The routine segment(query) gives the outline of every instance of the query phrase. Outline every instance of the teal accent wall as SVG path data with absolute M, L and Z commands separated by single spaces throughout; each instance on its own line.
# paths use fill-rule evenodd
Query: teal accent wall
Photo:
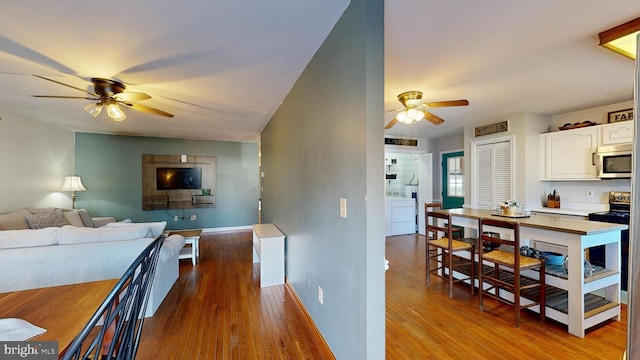
M 352 0 L 346 11 L 300 77 L 261 135 L 262 168 L 264 172 L 262 202 L 262 221 L 274 223 L 286 236 L 286 276 L 334 353 L 337 359 L 385 359 L 385 298 L 384 265 L 385 224 L 384 211 L 384 17 L 382 0 Z M 347 198 L 347 219 L 339 216 L 339 198 Z M 318 286 L 323 288 L 324 304 L 318 302 Z
M 77 133 L 75 140 L 75 173 L 80 175 L 88 191 L 77 193 L 76 208 L 85 208 L 94 216 L 115 216 L 119 219 L 129 218 L 136 222 L 167 221 L 169 229 L 206 228 L 219 228 L 251 225 L 257 223 L 258 215 L 259 184 L 258 167 L 258 143 L 192 140 L 95 134 L 89 133 Z M 217 164 L 217 203 L 215 208 L 190 209 L 180 210 L 142 210 L 142 154 L 155 154 L 216 156 Z M 197 220 L 193 221 L 189 220 L 191 214 L 196 214 Z M 178 222 L 172 221 L 175 214 L 181 218 Z

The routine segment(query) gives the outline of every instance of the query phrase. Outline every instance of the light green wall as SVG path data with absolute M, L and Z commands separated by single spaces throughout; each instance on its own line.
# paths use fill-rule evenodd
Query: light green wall
M 262 198 L 263 222 L 272 222 L 286 234 L 286 279 L 294 288 L 338 359 L 381 359 L 385 358 L 384 209 L 384 142 L 383 91 L 384 25 L 382 0 L 353 0 L 325 42 L 320 48 L 262 134 L 261 147 L 264 191 Z M 339 216 L 339 198 L 347 198 L 347 219 Z M 324 289 L 324 305 L 318 302 L 318 286 Z
M 259 189 L 258 184 L 258 144 L 250 143 L 192 140 L 108 135 L 85 133 L 76 133 L 76 174 L 81 176 L 88 191 L 78 193 L 76 208 L 86 208 L 93 216 L 115 216 L 120 219 L 129 218 L 137 222 L 167 220 L 169 229 L 202 228 L 219 228 L 250 225 L 257 222 Z M 179 210 L 160 210 L 142 211 L 142 189 L 141 184 L 142 154 L 182 154 L 208 156 L 216 156 L 217 164 L 217 203 L 215 208 L 210 208 Z M 185 216 L 184 220 L 173 222 L 173 215 Z M 197 221 L 189 221 L 190 214 L 196 214 Z
M 70 193 L 59 192 L 65 176 L 73 174 L 74 154 L 74 131 L 32 119 L 23 114 L 4 108 L 0 108 L 0 169 L 2 169 L 0 179 L 0 212 L 7 212 L 26 207 L 50 207 L 71 208 Z

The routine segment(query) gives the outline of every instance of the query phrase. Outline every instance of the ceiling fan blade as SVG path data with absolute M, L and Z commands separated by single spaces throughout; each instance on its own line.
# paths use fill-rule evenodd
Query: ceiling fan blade
M 438 125 L 444 122 L 444 119 L 441 118 L 425 110 L 421 110 L 423 111 L 425 115 L 425 119 L 436 125 Z
M 152 98 L 148 94 L 139 92 L 122 92 L 124 93 L 119 93 L 114 95 L 113 98 L 118 101 L 137 101 L 146 100 Z
M 61 85 L 80 91 L 96 97 L 100 97 L 98 95 L 90 92 L 84 89 L 83 89 L 70 85 L 51 79 L 39 75 L 35 75 L 35 73 L 33 76 Z
M 385 111 L 385 113 L 390 112 L 398 112 L 406 110 L 405 108 L 401 108 L 397 109 L 394 109 Z
M 40 95 L 31 95 L 32 97 L 45 98 L 53 98 L 72 99 L 82 99 L 99 101 L 101 99 L 97 98 L 94 98 L 78 96 L 58 96 Z
M 398 121 L 397 118 L 394 117 L 384 128 L 385 129 L 389 129 L 395 125 Z
M 175 116 L 174 115 L 163 111 L 158 109 L 153 108 L 145 105 L 131 103 L 121 102 L 117 102 L 121 104 L 140 111 L 151 113 L 157 115 L 171 118 Z
M 434 102 L 424 103 L 423 106 L 430 107 L 442 107 L 461 106 L 465 106 L 469 105 L 469 104 L 468 100 L 451 100 L 453 101 L 448 101 Z

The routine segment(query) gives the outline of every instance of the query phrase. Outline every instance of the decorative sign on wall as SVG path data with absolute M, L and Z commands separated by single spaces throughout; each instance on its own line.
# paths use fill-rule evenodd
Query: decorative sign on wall
M 414 139 L 391 138 L 390 138 L 385 138 L 385 145 L 390 145 L 411 146 L 417 146 L 418 144 L 418 140 Z
M 611 112 L 608 113 L 608 122 L 611 123 L 623 121 L 633 120 L 634 118 L 634 112 L 632 108 L 628 109 Z
M 503 132 L 509 132 L 509 124 L 507 120 L 488 125 L 480 126 L 475 128 L 475 137 L 483 136 Z

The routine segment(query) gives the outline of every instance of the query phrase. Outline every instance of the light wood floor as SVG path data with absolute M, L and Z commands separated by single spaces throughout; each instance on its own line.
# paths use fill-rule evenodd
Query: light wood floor
M 595 359 L 621 359 L 626 340 L 626 307 L 623 306 L 623 321 L 612 321 L 598 328 L 591 329 L 583 339 L 570 335 L 565 325 L 549 320 L 539 321 L 537 315 L 523 310 L 520 328 L 513 327 L 513 307 L 485 299 L 485 311 L 479 311 L 478 295 L 471 296 L 467 285 L 455 284 L 454 299 L 449 299 L 447 284 L 438 277 L 432 275 L 431 287 L 426 288 L 424 237 L 419 235 L 387 237 L 386 256 L 390 261 L 390 268 L 386 274 L 386 312 L 386 359 Z
M 154 317 L 146 319 L 137 359 L 331 359 L 327 348 L 315 337 L 285 286 L 259 288 L 259 271 L 252 266 L 252 237 L 250 231 L 206 235 L 201 238 L 200 262 L 194 267 L 189 260 L 181 260 L 180 277 Z M 386 275 L 386 359 L 620 359 L 625 345 L 627 309 L 623 308 L 623 320 L 589 331 L 584 340 L 568 334 L 565 326 L 549 321 L 541 322 L 524 311 L 519 329 L 512 326 L 513 315 L 512 308 L 485 299 L 485 312 L 479 311 L 477 295 L 469 296 L 467 287 L 457 283 L 453 299 L 449 299 L 445 283 L 433 276 L 432 286 L 427 289 L 424 266 L 424 238 L 418 235 L 387 237 L 386 254 L 391 263 Z

